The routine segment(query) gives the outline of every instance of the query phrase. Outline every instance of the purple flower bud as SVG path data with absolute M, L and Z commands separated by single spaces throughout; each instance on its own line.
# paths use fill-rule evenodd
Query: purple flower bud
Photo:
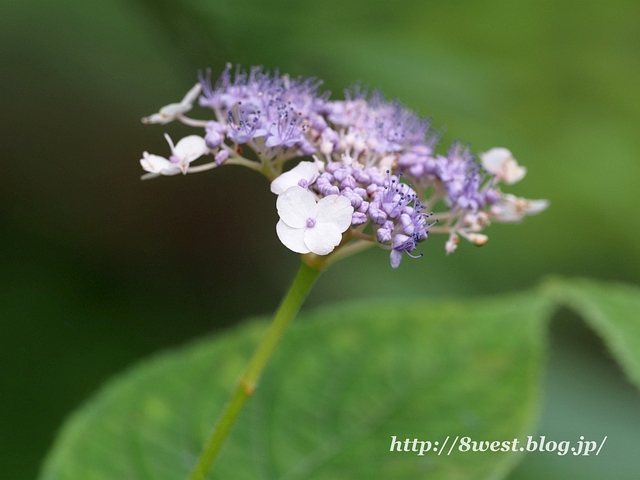
M 368 168 L 364 170 L 370 177 L 371 184 L 379 186 L 384 186 L 387 179 L 386 175 L 382 172 L 376 169 L 372 168 Z
M 310 156 L 316 153 L 316 148 L 310 143 L 305 139 L 303 138 L 299 143 L 298 147 L 302 154 L 305 155 Z
M 367 222 L 367 217 L 365 214 L 358 212 L 354 212 L 352 215 L 352 225 L 355 226 L 363 224 Z
M 316 180 L 316 184 L 321 194 L 325 196 L 336 194 L 338 194 L 341 192 L 337 186 L 332 185 L 333 177 L 330 173 L 325 172 Z
M 409 173 L 416 178 L 420 178 L 424 176 L 426 172 L 425 164 L 421 163 L 417 163 L 415 164 L 410 166 L 409 169 Z
M 207 146 L 211 149 L 216 149 L 220 147 L 224 139 L 224 135 L 226 134 L 226 127 L 218 122 L 210 121 L 205 127 L 206 134 L 204 138 Z
M 381 225 L 386 221 L 387 217 L 386 213 L 380 209 L 380 204 L 376 201 L 369 203 L 369 211 L 368 209 L 369 216 L 373 222 Z
M 345 180 L 348 176 L 350 176 L 352 168 L 348 167 L 344 167 L 337 169 L 333 174 L 335 179 L 339 182 L 341 182 Z
M 356 181 L 353 176 L 349 175 L 346 177 L 341 181 L 340 188 L 345 189 L 343 188 L 348 188 L 352 189 L 356 188 Z
M 217 149 L 221 145 L 223 140 L 223 136 L 220 133 L 216 132 L 210 132 L 205 135 L 205 141 L 207 146 L 211 149 Z
M 377 239 L 379 243 L 385 243 L 391 241 L 392 236 L 391 235 L 392 231 L 389 229 L 382 227 L 378 229 L 376 233 Z
M 356 209 L 360 206 L 362 202 L 362 198 L 356 194 L 349 187 L 345 187 L 347 188 L 342 189 L 341 194 L 350 200 L 352 206 Z
M 357 187 L 353 189 L 355 194 L 359 196 L 364 199 L 367 197 L 367 193 L 365 189 L 358 187 Z
M 219 165 L 223 164 L 228 158 L 230 153 L 226 150 L 221 150 L 215 155 L 214 159 L 216 164 Z
M 370 176 L 362 170 L 356 169 L 354 169 L 353 174 L 354 177 L 357 182 L 361 184 L 369 184 L 371 180 Z
M 394 230 L 395 226 L 394 222 L 388 220 L 383 223 L 382 227 L 392 231 Z
M 331 174 L 334 174 L 341 166 L 340 162 L 330 162 L 326 164 L 325 171 Z
M 312 128 L 313 128 L 319 132 L 324 132 L 327 128 L 327 124 L 325 120 L 322 116 L 319 115 L 314 113 L 309 116 L 310 121 Z
M 413 234 L 415 230 L 413 222 L 411 218 L 407 213 L 403 213 L 400 217 L 400 221 L 402 225 L 403 230 L 407 235 L 411 235 Z

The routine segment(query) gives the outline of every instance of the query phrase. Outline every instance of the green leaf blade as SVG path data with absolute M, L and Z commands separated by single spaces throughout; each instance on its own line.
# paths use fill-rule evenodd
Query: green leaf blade
M 437 452 L 390 451 L 393 436 L 411 451 L 413 438 L 441 446 L 447 437 L 450 447 L 456 436 L 488 441 L 510 441 L 527 433 L 537 412 L 543 347 L 545 302 L 528 295 L 469 302 L 381 302 L 349 304 L 304 315 L 291 327 L 268 368 L 260 386 L 235 425 L 208 479 L 267 479 L 404 478 L 457 479 L 502 478 L 520 458 L 520 452 Z M 265 322 L 251 322 L 231 332 L 153 359 L 120 376 L 69 420 L 46 464 L 40 480 L 179 479 L 186 478 L 244 366 L 265 327 Z
M 579 314 L 604 341 L 608 349 L 625 372 L 630 381 L 640 388 L 640 289 L 634 286 L 622 284 L 597 282 L 589 279 L 562 280 L 553 278 L 544 285 L 545 292 L 558 303 L 565 305 Z

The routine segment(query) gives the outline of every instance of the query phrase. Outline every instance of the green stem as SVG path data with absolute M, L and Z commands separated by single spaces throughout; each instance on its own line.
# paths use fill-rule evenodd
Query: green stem
M 275 315 L 273 320 L 265 336 L 259 345 L 246 369 L 240 379 L 233 395 L 226 407 L 212 435 L 204 448 L 198 463 L 189 480 L 204 480 L 216 456 L 246 401 L 251 397 L 257 387 L 261 375 L 277 344 L 283 335 L 287 327 L 296 315 L 305 299 L 322 270 L 309 265 L 303 261 L 294 280 Z

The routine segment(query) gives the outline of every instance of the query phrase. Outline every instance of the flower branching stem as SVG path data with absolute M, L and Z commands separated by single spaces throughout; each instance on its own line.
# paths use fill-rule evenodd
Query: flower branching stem
M 304 258 L 294 280 L 278 309 L 271 324 L 244 372 L 240 378 L 232 396 L 203 450 L 198 463 L 188 480 L 204 480 L 211 466 L 245 403 L 251 397 L 258 385 L 260 378 L 267 363 L 289 324 L 293 320 L 322 270 L 323 269 L 310 265 Z

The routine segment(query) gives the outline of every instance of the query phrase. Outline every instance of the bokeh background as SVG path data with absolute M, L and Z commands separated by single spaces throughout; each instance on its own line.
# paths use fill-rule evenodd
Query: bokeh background
M 352 299 L 387 296 L 464 297 L 530 288 L 550 273 L 640 283 L 640 187 L 640 3 L 634 0 L 450 1 L 325 0 L 321 2 L 238 0 L 60 0 L 4 0 L 0 5 L 0 81 L 2 154 L 0 184 L 0 457 L 3 479 L 32 479 L 64 418 L 111 376 L 144 357 L 236 323 L 249 316 L 273 312 L 295 271 L 299 259 L 280 244 L 273 232 L 277 217 L 266 180 L 236 166 L 200 174 L 141 182 L 139 162 L 143 150 L 165 155 L 164 131 L 178 137 L 187 131 L 179 125 L 143 126 L 139 119 L 180 98 L 195 83 L 198 69 L 222 70 L 226 62 L 276 67 L 295 76 L 319 76 L 338 99 L 343 89 L 359 80 L 397 98 L 444 130 L 442 151 L 453 138 L 468 141 L 475 152 L 506 145 L 529 170 L 527 177 L 509 191 L 525 197 L 551 199 L 551 210 L 518 226 L 494 225 L 488 231 L 491 241 L 480 249 L 464 243 L 453 256 L 444 257 L 444 238 L 432 237 L 423 245 L 426 256 L 391 270 L 386 252 L 374 249 L 335 265 L 322 277 L 307 306 Z M 600 457 L 587 459 L 531 454 L 511 476 L 512 480 L 543 478 L 636 478 L 640 467 L 640 396 L 626 381 L 597 338 L 569 313 L 560 311 L 553 323 L 539 433 L 557 441 L 577 439 L 578 435 L 610 436 Z

